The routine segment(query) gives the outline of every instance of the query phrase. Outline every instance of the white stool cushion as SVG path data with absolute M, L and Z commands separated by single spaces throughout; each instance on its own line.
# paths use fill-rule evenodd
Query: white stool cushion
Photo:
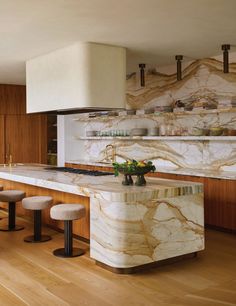
M 51 204 L 53 200 L 52 197 L 48 196 L 34 196 L 32 197 L 28 197 L 23 199 L 22 201 L 22 205 L 25 209 L 36 210 L 41 210 L 45 209 Z
M 0 202 L 17 202 L 22 200 L 25 196 L 25 192 L 24 192 L 20 190 L 6 190 L 4 191 L 0 191 Z
M 85 208 L 83 205 L 79 204 L 58 204 L 60 205 L 56 205 L 51 208 L 50 213 L 51 218 L 57 220 L 65 220 L 63 221 L 70 220 L 74 220 L 82 218 L 85 216 Z

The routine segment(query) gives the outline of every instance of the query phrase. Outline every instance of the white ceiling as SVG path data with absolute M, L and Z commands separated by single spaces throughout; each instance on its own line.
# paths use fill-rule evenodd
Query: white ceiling
M 201 58 L 221 54 L 221 44 L 226 43 L 236 45 L 236 0 L 106 0 L 0 0 L 0 83 L 25 84 L 25 64 L 26 60 L 68 45 L 78 41 L 84 41 L 97 42 L 124 46 L 128 48 L 128 73 L 136 69 L 137 63 L 142 62 L 159 65 L 166 65 L 174 62 L 174 55 L 181 54 L 191 58 Z

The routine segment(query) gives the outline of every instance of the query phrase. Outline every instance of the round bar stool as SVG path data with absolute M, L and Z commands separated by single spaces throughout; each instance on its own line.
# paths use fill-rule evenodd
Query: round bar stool
M 51 240 L 51 236 L 46 235 L 42 235 L 42 220 L 41 222 L 42 216 L 42 210 L 48 208 L 48 207 L 53 201 L 52 197 L 48 196 L 34 196 L 32 197 L 28 197 L 23 199 L 22 202 L 22 206 L 26 209 L 33 210 L 34 214 L 34 235 L 31 235 L 24 238 L 25 243 L 26 242 L 32 243 L 36 243 L 45 242 Z
M 72 221 L 75 220 L 85 217 L 85 208 L 83 205 L 79 204 L 60 204 L 52 207 L 50 211 L 50 215 L 52 219 L 59 220 L 63 220 L 64 222 L 64 248 L 60 248 L 53 251 L 53 255 L 60 257 L 74 257 L 82 255 L 86 252 L 85 251 L 81 249 L 77 248 L 73 248 L 72 226 Z
M 8 225 L 0 227 L 0 231 L 18 231 L 24 229 L 24 227 L 19 225 L 16 225 L 15 223 L 15 219 L 16 215 L 15 214 L 16 206 L 16 202 L 18 202 L 22 200 L 25 196 L 25 192 L 20 190 L 6 190 L 4 191 L 0 191 L 0 202 L 8 202 Z

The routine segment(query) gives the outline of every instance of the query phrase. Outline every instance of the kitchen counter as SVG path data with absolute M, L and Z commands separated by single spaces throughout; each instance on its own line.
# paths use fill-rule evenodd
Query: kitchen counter
M 123 186 L 121 183 L 122 177 L 104 176 L 97 177 L 70 173 L 63 173 L 52 170 L 45 170 L 44 166 L 29 165 L 9 168 L 0 167 L 0 179 L 12 181 L 80 195 L 90 198 L 90 256 L 99 262 L 113 268 L 131 268 L 186 254 L 193 253 L 204 249 L 204 227 L 203 204 L 203 185 L 198 183 L 152 178 L 147 178 L 147 186 L 143 187 L 131 186 Z
M 164 173 L 174 174 L 185 175 L 200 177 L 216 178 L 221 179 L 232 180 L 236 180 L 236 172 L 234 171 L 225 171 L 217 170 L 201 169 L 181 168 L 161 167 L 157 167 L 157 172 Z M 65 162 L 69 164 L 81 165 L 85 165 L 103 167 L 112 167 L 112 164 L 110 163 L 97 162 L 82 160 L 73 160 Z

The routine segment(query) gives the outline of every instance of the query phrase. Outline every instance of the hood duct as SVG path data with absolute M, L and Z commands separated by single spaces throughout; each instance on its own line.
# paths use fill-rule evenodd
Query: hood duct
M 27 61 L 26 66 L 27 113 L 46 112 L 84 112 L 98 110 L 125 108 L 126 74 L 126 48 L 93 43 L 77 43 L 67 47 Z

